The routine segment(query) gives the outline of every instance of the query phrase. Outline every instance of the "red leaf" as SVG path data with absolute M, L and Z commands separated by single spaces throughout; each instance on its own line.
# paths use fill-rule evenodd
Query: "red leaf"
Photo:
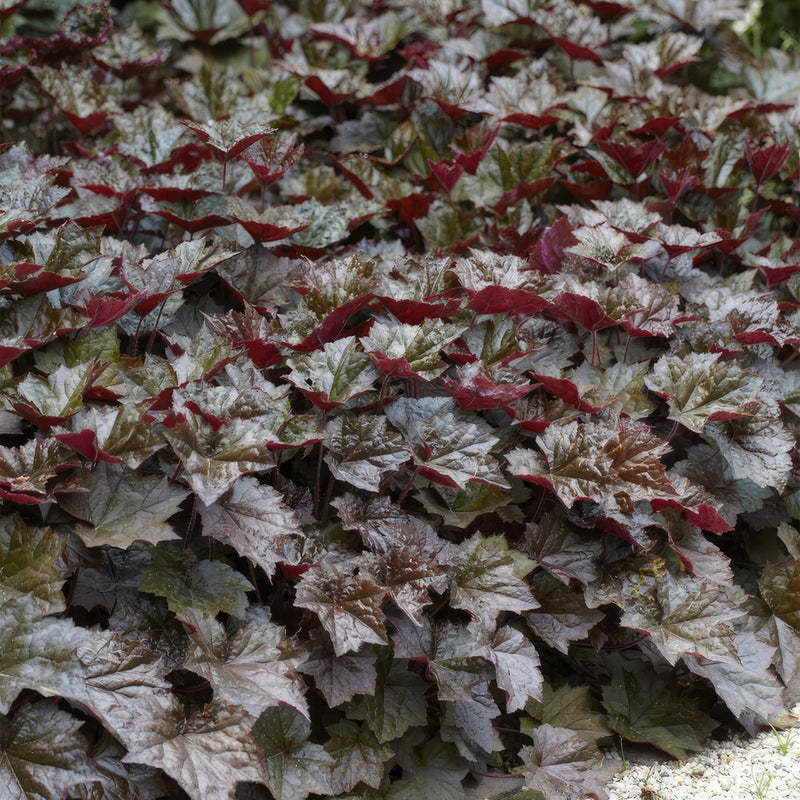
M 522 289 L 512 289 L 500 286 L 487 286 L 472 295 L 467 307 L 479 314 L 496 314 L 507 313 L 532 315 L 550 306 L 548 301 L 536 294 Z
M 781 145 L 774 145 L 757 151 L 752 149 L 748 141 L 745 146 L 745 157 L 755 179 L 757 187 L 761 187 L 769 179 L 776 175 L 791 153 L 791 146 L 788 141 Z
M 593 50 L 587 47 L 577 44 L 556 36 L 549 36 L 554 43 L 558 45 L 570 58 L 590 60 L 598 63 L 602 63 L 602 57 Z
M 456 183 L 464 172 L 464 167 L 455 161 L 448 159 L 435 163 L 429 159 L 428 163 L 432 171 L 443 185 L 447 192 L 451 192 Z
M 571 321 L 590 331 L 597 331 L 617 324 L 617 321 L 607 315 L 602 307 L 595 301 L 585 296 L 568 292 L 561 292 L 553 299 L 552 304 L 555 316 Z
M 463 384 L 453 380 L 445 378 L 444 383 L 450 393 L 462 408 L 476 410 L 499 408 L 507 406 L 532 391 L 533 385 L 529 383 L 522 385 L 507 383 L 495 384 L 483 375 L 479 373 L 470 378 L 468 382 Z
M 661 142 L 655 140 L 637 145 L 626 145 L 609 141 L 595 141 L 597 147 L 628 171 L 631 176 L 637 181 L 647 170 L 666 150 L 666 145 Z

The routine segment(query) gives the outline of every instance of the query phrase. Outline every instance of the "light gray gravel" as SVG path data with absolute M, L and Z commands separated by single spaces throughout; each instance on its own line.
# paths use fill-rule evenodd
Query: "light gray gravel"
M 711 742 L 703 752 L 684 761 L 634 765 L 613 779 L 606 788 L 610 800 L 752 800 L 800 800 L 800 728 L 775 733 L 768 731 L 753 738 L 738 736 L 723 742 Z M 785 744 L 786 754 L 783 753 L 778 737 Z
M 607 782 L 605 788 L 610 800 L 800 800 L 800 726 L 794 729 L 779 731 L 777 735 L 769 730 L 753 738 L 742 735 L 722 742 L 710 742 L 704 751 L 684 761 L 658 761 L 653 750 L 631 747 L 626 749 L 628 769 L 623 771 L 621 759 L 614 753 L 609 753 L 604 760 L 602 772 Z M 480 781 L 467 792 L 467 800 L 502 800 L 521 790 L 522 781 L 511 779 Z M 800 720 L 800 705 L 792 712 Z

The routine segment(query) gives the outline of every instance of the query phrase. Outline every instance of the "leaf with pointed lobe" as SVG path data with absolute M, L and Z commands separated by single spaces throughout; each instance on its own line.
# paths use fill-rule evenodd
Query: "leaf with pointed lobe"
M 569 729 L 554 727 L 548 724 L 543 724 L 531 730 L 534 745 L 522 747 L 518 755 L 524 760 L 521 770 L 525 780 L 525 788 L 541 791 L 544 795 L 562 798 L 566 800 L 581 800 L 588 795 L 601 800 L 605 800 L 607 796 L 602 787 L 594 770 L 600 765 L 601 755 L 597 747 Z
M 453 742 L 462 757 L 471 761 L 478 761 L 485 756 L 502 748 L 502 742 L 492 722 L 502 714 L 486 684 L 480 684 L 472 688 L 472 699 L 457 701 L 445 701 L 440 704 L 442 711 L 442 723 L 439 735 L 444 742 Z
M 379 743 L 374 735 L 363 722 L 361 726 L 350 720 L 345 719 L 325 728 L 332 738 L 325 745 L 325 749 L 334 760 L 331 775 L 331 790 L 335 796 L 350 791 L 360 782 L 377 789 L 380 785 L 384 772 L 384 765 L 392 755 L 392 750 L 388 745 Z
M 713 353 L 689 353 L 686 357 L 674 356 L 664 356 L 657 361 L 651 373 L 645 380 L 647 387 L 655 393 L 667 399 L 670 409 L 670 418 L 679 422 L 694 432 L 701 433 L 707 422 L 734 418 L 746 414 L 743 407 L 755 399 L 763 384 L 762 378 L 744 370 L 732 361 L 722 361 Z
M 443 382 L 461 408 L 472 410 L 494 409 L 499 407 L 504 409 L 532 391 L 534 386 L 510 370 L 499 369 L 489 370 L 480 360 L 455 367 L 455 378 L 444 378 Z
M 163 729 L 160 740 L 150 745 L 130 748 L 123 762 L 143 763 L 158 767 L 169 775 L 193 798 L 208 800 L 233 800 L 237 783 L 244 781 L 259 782 L 263 779 L 263 772 L 259 765 L 259 747 L 250 735 L 254 720 L 242 710 L 216 701 L 186 719 L 176 714 L 162 723 Z
M 618 418 L 615 427 L 604 423 L 582 423 L 570 422 L 561 426 L 550 426 L 537 440 L 543 456 L 529 449 L 518 448 L 506 455 L 512 474 L 552 489 L 568 509 L 578 499 L 593 500 L 605 508 L 630 513 L 636 501 L 676 496 L 660 458 L 669 447 L 646 428 L 623 418 Z
M 216 429 L 199 414 L 187 414 L 184 422 L 167 430 L 163 434 L 182 463 L 187 482 L 205 506 L 210 506 L 229 490 L 242 475 L 250 472 L 265 471 L 273 468 L 275 464 L 274 457 L 267 447 L 267 442 L 275 440 L 272 426 L 257 418 L 239 416 L 231 418 L 229 422 Z
M 717 422 L 709 422 L 704 429 L 704 433 L 717 447 L 729 466 L 734 479 L 749 479 L 759 486 L 782 492 L 786 486 L 792 461 L 791 454 L 797 443 L 796 437 L 782 422 L 776 400 L 762 395 L 757 400 L 742 407 L 743 415 L 739 418 L 732 418 Z
M 546 573 L 538 576 L 534 583 L 534 592 L 538 606 L 536 610 L 524 612 L 523 616 L 531 630 L 546 643 L 562 653 L 568 654 L 570 642 L 584 640 L 593 628 L 604 619 L 604 614 L 595 608 L 588 608 L 584 596 L 580 593 L 570 592 L 555 578 Z
M 246 557 L 263 569 L 268 577 L 272 575 L 282 555 L 279 543 L 285 536 L 303 536 L 300 523 L 292 509 L 285 504 L 282 496 L 274 488 L 260 483 L 253 477 L 245 476 L 235 482 L 229 494 L 201 511 L 204 535 L 229 543 L 241 555 Z
M 298 667 L 299 671 L 313 677 L 315 685 L 332 708 L 353 699 L 356 694 L 372 695 L 376 687 L 376 655 L 374 647 L 364 646 L 357 651 L 338 656 L 334 652 L 329 636 L 321 629 L 311 630 L 308 642 L 304 647 L 306 657 Z
M 759 150 L 752 149 L 749 142 L 745 146 L 745 157 L 754 177 L 757 187 L 761 187 L 769 180 L 778 173 L 792 151 L 792 147 L 789 142 L 785 142 L 781 145 L 776 144 Z
M 122 82 L 114 80 L 102 81 L 94 80 L 91 71 L 76 65 L 61 64 L 58 68 L 42 65 L 31 68 L 35 79 L 81 133 L 92 133 L 103 127 L 110 115 L 119 111 L 122 99 Z
M 468 307 L 479 314 L 494 314 L 508 312 L 516 314 L 534 314 L 548 307 L 549 303 L 538 294 L 546 288 L 546 284 L 539 273 L 525 269 L 526 263 L 518 256 L 501 256 L 492 252 L 472 250 L 468 258 L 459 259 L 451 270 L 455 274 L 470 296 Z
M 141 418 L 140 414 L 131 404 L 117 407 L 101 406 L 90 406 L 68 419 L 65 425 L 56 427 L 53 431 L 53 438 L 69 447 L 91 462 L 102 461 L 110 463 L 123 463 L 133 469 L 137 468 L 143 461 L 166 445 Z
M 425 694 L 430 685 L 415 672 L 409 671 L 406 660 L 393 659 L 388 651 L 384 650 L 375 663 L 377 678 L 372 685 L 363 687 L 369 692 L 360 693 L 345 706 L 344 710 L 349 719 L 364 720 L 378 741 L 383 744 L 399 738 L 410 728 L 427 725 L 427 702 Z
M 261 750 L 261 764 L 264 772 L 262 780 L 269 788 L 275 800 L 302 800 L 310 793 L 325 794 L 331 791 L 331 770 L 335 761 L 322 746 L 308 741 L 311 731 L 309 721 L 287 705 L 266 709 L 260 716 L 253 727 L 251 735 Z
M 64 797 L 78 784 L 98 777 L 87 754 L 87 741 L 78 733 L 83 721 L 59 708 L 55 700 L 48 699 L 24 706 L 10 718 L 0 715 L 0 791 L 6 800 L 49 800 Z
M 363 501 L 351 494 L 347 494 L 342 497 L 333 500 L 332 505 L 336 508 L 343 527 L 348 530 L 357 530 L 367 548 L 375 552 L 384 553 L 394 548 L 408 546 L 418 548 L 433 563 L 449 563 L 449 550 L 448 543 L 439 538 L 430 524 L 419 518 L 406 512 L 385 496 Z
M 765 643 L 753 632 L 742 632 L 737 638 L 737 647 L 741 660 L 740 664 L 710 661 L 704 658 L 690 655 L 684 656 L 684 663 L 690 671 L 710 681 L 719 697 L 752 735 L 763 725 L 776 722 L 787 711 L 783 695 L 784 687 L 781 681 L 773 672 L 771 666 L 774 647 Z
M 56 565 L 64 549 L 65 540 L 48 528 L 40 528 L 29 525 L 17 514 L 0 517 L 0 606 L 9 600 L 27 597 L 30 603 L 41 606 L 43 613 L 55 613 L 65 609 L 64 595 L 61 590 L 64 580 L 57 570 Z
M 670 545 L 693 577 L 709 580 L 713 583 L 734 586 L 734 578 L 730 561 L 718 547 L 706 539 L 702 531 L 685 519 L 678 516 L 673 510 L 665 509 L 661 513 L 666 519 L 666 524 Z
M 492 433 L 492 428 L 476 415 L 468 415 L 464 412 L 453 413 L 452 402 L 445 398 L 425 398 L 419 399 L 399 398 L 384 411 L 390 422 L 399 429 L 410 446 L 420 475 L 443 485 L 463 489 L 469 481 L 474 480 L 509 488 L 497 463 L 490 454 L 500 441 Z
M 800 562 L 795 557 L 779 564 L 766 564 L 759 580 L 759 589 L 762 597 L 776 617 L 795 629 L 800 631 L 800 573 Z
M 412 752 L 404 753 L 398 762 L 403 769 L 403 776 L 399 780 L 393 781 L 386 795 L 387 800 L 415 800 L 419 798 L 435 797 L 439 800 L 464 800 L 465 795 L 461 782 L 469 769 L 453 744 L 431 739 L 421 748 L 414 748 Z
M 4 498 L 25 504 L 47 502 L 51 496 L 47 484 L 64 468 L 74 465 L 74 456 L 70 457 L 67 449 L 53 438 L 35 438 L 18 447 L 0 447 L 0 492 Z
M 602 544 L 598 539 L 588 536 L 572 525 L 562 514 L 550 513 L 542 518 L 539 522 L 527 524 L 525 530 L 525 543 L 522 549 L 541 567 L 565 585 L 569 585 L 571 581 L 576 580 L 585 585 L 594 581 L 598 576 L 599 565 L 602 554 Z
M 72 367 L 62 365 L 45 377 L 34 375 L 28 375 L 16 386 L 14 392 L 5 400 L 16 413 L 44 429 L 48 429 L 62 422 L 83 408 L 83 394 L 92 381 L 97 371 L 97 366 L 93 363 L 86 363 Z
M 360 338 L 361 345 L 381 371 L 387 376 L 408 378 L 417 377 L 427 380 L 432 380 L 442 374 L 446 366 L 439 354 L 444 347 L 463 333 L 464 328 L 443 322 L 439 319 L 428 319 L 418 325 L 400 324 L 390 325 L 377 322 L 373 324 L 367 336 Z
M 168 663 L 136 639 L 123 636 L 116 632 L 94 631 L 76 647 L 77 660 L 81 667 L 81 680 L 77 681 L 62 693 L 90 709 L 93 715 L 120 741 L 130 750 L 162 740 L 165 722 L 178 714 L 179 704 L 165 676 L 169 669 Z
M 295 671 L 303 659 L 302 654 L 295 650 L 284 629 L 265 618 L 254 618 L 236 632 L 228 634 L 220 623 L 205 613 L 189 608 L 180 613 L 180 618 L 190 630 L 188 651 L 183 667 L 208 680 L 217 700 L 242 708 L 256 719 L 265 709 L 284 703 L 308 717 L 308 706 L 304 694 L 305 687 Z
M 450 604 L 455 608 L 460 608 L 481 619 L 494 620 L 503 610 L 519 613 L 538 608 L 538 604 L 524 578 L 536 565 L 520 552 L 510 548 L 502 536 L 483 537 L 476 535 L 461 543 L 454 551 L 449 571 L 450 581 Z
M 286 363 L 292 370 L 286 379 L 291 382 L 313 402 L 325 411 L 332 410 L 350 399 L 371 389 L 379 374 L 369 357 L 359 349 L 356 337 L 348 337 L 324 345 L 322 350 L 287 358 Z
M 74 486 L 80 490 L 62 494 L 60 504 L 63 509 L 88 524 L 77 525 L 77 532 L 89 546 L 109 545 L 125 549 L 137 539 L 154 543 L 176 537 L 176 532 L 166 520 L 180 510 L 180 503 L 189 495 L 187 491 L 169 485 L 166 476 L 143 476 L 123 465 L 99 462 L 93 471 L 83 470 L 76 475 Z
M 499 629 L 495 634 L 489 650 L 489 659 L 495 664 L 497 686 L 506 693 L 506 711 L 510 713 L 524 708 L 529 697 L 538 700 L 542 700 L 543 678 L 540 669 L 540 658 L 534 646 L 517 630 L 508 625 Z
M 490 635 L 480 622 L 467 625 L 446 621 L 442 622 L 423 617 L 420 625 L 404 617 L 396 617 L 392 619 L 396 630 L 392 636 L 395 657 L 403 659 L 425 659 L 429 672 L 437 682 L 439 699 L 445 701 L 466 701 L 472 699 L 472 688 L 475 683 L 488 681 L 495 676 L 489 653 Z
M 446 589 L 447 578 L 436 566 L 428 561 L 417 547 L 408 545 L 403 547 L 395 547 L 380 555 L 375 554 L 363 555 L 358 558 L 359 570 L 368 574 L 380 585 L 384 587 L 388 598 L 412 621 L 418 624 L 422 623 L 423 608 L 431 602 L 429 589 L 442 593 Z
M 337 656 L 357 650 L 364 644 L 387 644 L 383 613 L 381 607 L 386 590 L 371 577 L 362 573 L 355 574 L 350 570 L 334 564 L 324 564 L 312 568 L 303 575 L 296 588 L 295 604 L 315 612 L 330 638 Z
M 523 733 L 532 737 L 532 733 L 538 725 L 548 724 L 558 728 L 569 729 L 585 740 L 596 742 L 611 735 L 600 713 L 593 708 L 590 686 L 573 686 L 562 684 L 556 687 L 545 681 L 541 700 L 529 700 L 525 707 L 526 715 L 532 719 L 521 718 L 520 728 Z
M 729 595 L 725 587 L 705 579 L 683 575 L 678 579 L 667 572 L 657 580 L 650 591 L 641 593 L 624 608 L 621 625 L 649 634 L 654 644 L 669 663 L 674 665 L 685 653 L 699 655 L 717 662 L 740 663 L 735 643 L 735 633 L 731 623 L 744 613 Z
M 358 488 L 379 493 L 381 481 L 385 473 L 397 471 L 411 456 L 399 433 L 387 429 L 387 421 L 384 416 L 362 414 L 354 417 L 346 416 L 336 417 L 328 423 L 325 429 L 327 453 L 324 458 L 334 477 Z
M 463 491 L 439 485 L 415 490 L 414 495 L 423 505 L 428 512 L 442 518 L 443 524 L 465 529 L 476 519 L 484 514 L 498 512 L 501 516 L 505 514 L 516 515 L 515 505 L 530 497 L 531 491 L 518 479 L 512 478 L 510 491 L 493 485 L 475 482 L 469 483 Z
M 248 606 L 246 593 L 252 589 L 250 582 L 228 565 L 220 561 L 199 560 L 191 551 L 186 551 L 173 547 L 162 546 L 153 549 L 150 563 L 143 569 L 139 583 L 139 590 L 167 598 L 169 609 L 179 615 L 190 607 L 214 616 L 222 611 L 236 617 L 243 617 Z
M 276 135 L 263 138 L 249 146 L 243 153 L 243 157 L 259 181 L 265 184 L 271 184 L 298 162 L 304 152 L 304 144 L 295 145 L 295 137 L 278 138 Z
M 181 122 L 221 159 L 227 161 L 234 159 L 242 153 L 249 147 L 265 137 L 274 133 L 275 129 L 253 115 L 242 114 L 223 119 L 213 119 L 203 123 L 199 123 L 181 120 Z
M 179 291 L 215 267 L 233 257 L 235 253 L 203 238 L 182 242 L 172 249 L 164 251 L 152 257 L 129 263 L 123 263 L 122 277 L 133 290 L 146 292 L 147 296 L 137 307 L 137 311 L 143 316 L 150 312 L 171 293 Z
M 0 607 L 0 673 L 3 679 L 0 685 L 0 713 L 6 713 L 22 689 L 33 689 L 43 694 L 69 695 L 74 688 L 82 685 L 83 672 L 76 656 L 77 649 L 92 633 L 86 629 L 75 626 L 71 620 L 42 615 L 43 609 L 30 601 L 30 597 L 24 596 L 7 599 Z
M 619 284 L 635 299 L 639 309 L 626 313 L 619 324 L 632 336 L 653 336 L 668 337 L 673 334 L 674 326 L 680 315 L 680 307 L 679 298 L 661 285 L 644 280 L 634 273 L 630 273 Z
M 661 675 L 643 665 L 638 665 L 634 662 L 626 662 L 622 667 L 615 670 L 611 683 L 603 687 L 603 704 L 609 715 L 609 727 L 623 737 L 631 741 L 651 744 L 679 759 L 687 758 L 688 753 L 701 750 L 704 741 L 717 725 L 714 721 L 699 709 L 694 701 L 678 693 L 677 687 L 670 677 Z
M 100 45 L 92 49 L 92 57 L 99 63 L 125 79 L 144 73 L 163 64 L 170 53 L 170 47 L 160 44 L 154 44 L 134 21 L 123 27 L 116 27 L 109 38 Z M 157 161 L 146 166 L 153 166 L 161 161 Z M 156 131 L 155 126 L 148 129 Z
M 294 206 L 284 205 L 270 205 L 260 212 L 256 211 L 250 204 L 241 200 L 235 196 L 225 198 L 225 211 L 228 216 L 244 228 L 254 241 L 264 243 L 282 240 L 307 228 L 311 223 L 306 217 L 296 212 Z

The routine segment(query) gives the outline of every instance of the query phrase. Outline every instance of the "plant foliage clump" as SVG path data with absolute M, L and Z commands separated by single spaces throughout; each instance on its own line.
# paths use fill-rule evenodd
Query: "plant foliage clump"
M 0 588 L 0 795 L 11 800 L 250 800 L 462 798 L 470 773 L 518 773 L 527 798 L 604 798 L 596 769 L 603 748 L 623 740 L 648 743 L 678 758 L 697 749 L 718 725 L 779 726 L 800 696 L 800 360 L 800 106 L 800 51 L 789 46 L 755 56 L 734 29 L 746 10 L 741 0 L 629 2 L 245 0 L 91 3 L 0 1 Z

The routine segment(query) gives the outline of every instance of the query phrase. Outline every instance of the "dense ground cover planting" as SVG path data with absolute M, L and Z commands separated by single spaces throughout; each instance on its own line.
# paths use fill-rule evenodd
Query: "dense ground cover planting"
M 0 474 L 0 794 L 4 799 L 93 800 L 302 800 L 304 796 L 458 800 L 472 771 L 523 774 L 526 798 L 604 797 L 594 772 L 602 747 L 645 741 L 676 757 L 697 749 L 718 725 L 780 725 L 800 695 L 800 477 L 797 448 L 800 410 L 800 158 L 800 51 L 750 47 L 732 28 L 745 14 L 740 0 L 548 3 L 538 0 L 378 0 L 370 5 L 332 0 L 182 0 L 125 4 L 0 0 Z

